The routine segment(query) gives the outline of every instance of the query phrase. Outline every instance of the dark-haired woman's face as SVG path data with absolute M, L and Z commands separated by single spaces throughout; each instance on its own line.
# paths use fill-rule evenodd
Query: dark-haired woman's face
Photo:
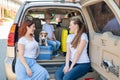
M 28 30 L 29 34 L 34 34 L 35 26 L 35 24 L 33 24 L 29 27 L 27 27 L 27 32 Z
M 76 33 L 77 31 L 77 24 L 74 24 L 74 21 L 70 21 L 69 30 L 70 28 L 70 33 Z

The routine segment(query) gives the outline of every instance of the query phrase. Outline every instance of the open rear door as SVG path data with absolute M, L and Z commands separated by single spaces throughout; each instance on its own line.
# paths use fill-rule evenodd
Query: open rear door
M 82 5 L 82 11 L 84 15 L 87 22 L 87 23 L 89 30 L 89 39 L 90 37 L 89 51 L 91 62 L 92 68 L 94 69 L 100 74 L 106 78 L 106 80 L 120 80 L 120 9 L 114 1 L 116 0 L 80 0 L 80 4 Z

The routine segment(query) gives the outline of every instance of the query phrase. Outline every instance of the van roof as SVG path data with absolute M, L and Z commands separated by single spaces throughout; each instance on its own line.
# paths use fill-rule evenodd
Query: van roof
M 24 0 L 27 2 L 69 2 L 70 3 L 72 1 L 68 0 Z M 77 2 L 78 2 L 78 0 L 74 1 Z

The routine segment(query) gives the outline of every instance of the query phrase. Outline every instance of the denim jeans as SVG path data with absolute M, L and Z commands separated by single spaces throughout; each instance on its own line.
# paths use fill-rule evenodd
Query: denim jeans
M 55 73 L 55 80 L 76 80 L 81 77 L 83 76 L 89 71 L 90 67 L 90 63 L 78 63 L 80 64 L 76 64 L 71 71 L 70 71 L 65 74 L 64 74 L 63 70 L 65 66 L 65 64 L 62 65 Z M 70 66 L 71 64 L 73 62 L 70 62 Z
M 48 40 L 48 45 L 51 45 L 53 49 L 53 51 L 57 51 L 58 50 L 60 46 L 60 42 L 56 40 Z

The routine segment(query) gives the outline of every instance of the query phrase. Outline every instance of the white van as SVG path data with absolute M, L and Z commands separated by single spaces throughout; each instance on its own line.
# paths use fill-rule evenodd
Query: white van
M 12 64 L 11 66 L 14 57 L 16 53 L 16 44 L 18 40 L 18 30 L 20 26 L 22 21 L 26 19 L 31 19 L 32 17 L 36 23 L 35 38 L 38 42 L 39 41 L 38 37 L 39 35 L 38 34 L 41 30 L 44 23 L 44 15 L 48 10 L 54 17 L 51 23 L 54 25 L 56 38 L 60 41 L 62 40 L 61 35 L 62 37 L 61 33 L 63 29 L 67 29 L 68 31 L 69 22 L 70 18 L 75 16 L 79 17 L 82 22 L 86 25 L 87 33 L 89 37 L 89 44 L 88 51 L 91 62 L 91 71 L 89 71 L 86 75 L 79 79 L 80 80 L 84 80 L 88 78 L 92 78 L 95 80 L 120 80 L 120 31 L 120 9 L 119 4 L 120 6 L 120 0 L 80 0 L 75 2 L 63 1 L 65 0 L 59 1 L 54 0 L 52 1 L 50 0 L 46 1 L 34 0 L 32 1 L 27 1 L 23 4 L 21 5 L 20 9 L 19 9 L 13 24 L 9 33 L 7 45 L 7 53 L 5 61 L 5 66 L 7 78 L 9 80 L 15 80 L 15 75 L 12 71 Z M 60 47 L 59 52 L 61 53 L 60 56 L 53 58 L 49 60 L 37 60 L 38 63 L 46 68 L 51 75 L 51 80 L 55 78 L 52 75 L 65 61 L 65 51 L 62 51 Z M 61 27 L 56 27 L 56 24 L 55 19 L 57 15 L 61 15 L 62 17 L 62 22 Z M 109 25 L 113 27 L 111 27 L 107 26 Z M 114 21 L 111 19 L 115 19 Z

